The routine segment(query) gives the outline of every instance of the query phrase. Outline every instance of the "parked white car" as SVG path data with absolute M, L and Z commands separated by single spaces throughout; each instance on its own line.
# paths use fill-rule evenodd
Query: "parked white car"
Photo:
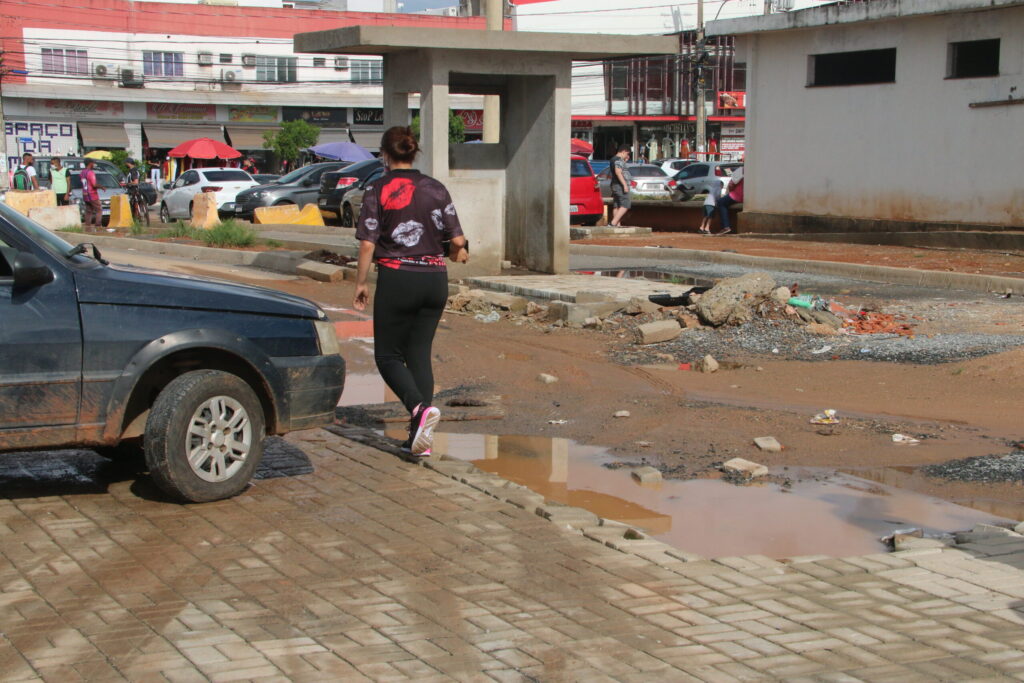
M 192 203 L 196 194 L 206 192 L 215 194 L 218 212 L 223 215 L 233 215 L 236 196 L 239 192 L 260 185 L 248 172 L 235 168 L 212 167 L 187 170 L 178 177 L 173 184 L 165 184 L 163 197 L 160 206 L 160 217 L 162 222 L 168 223 L 178 218 L 189 219 L 192 215 Z

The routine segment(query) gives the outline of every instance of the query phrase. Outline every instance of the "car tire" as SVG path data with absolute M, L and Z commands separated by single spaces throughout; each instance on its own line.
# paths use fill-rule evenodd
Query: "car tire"
M 173 219 L 170 215 L 168 207 L 165 203 L 161 203 L 159 214 L 161 223 L 167 224 L 171 223 Z
M 679 192 L 679 201 L 682 202 L 690 201 L 694 195 L 694 194 L 686 192 Z
M 342 207 L 340 223 L 342 227 L 354 227 L 354 217 L 352 208 L 350 204 L 346 203 Z
M 247 487 L 262 457 L 265 423 L 262 405 L 251 387 L 234 374 L 215 370 L 198 370 L 186 373 L 174 379 L 160 393 L 152 406 L 145 430 L 145 459 L 152 478 L 158 487 L 175 499 L 188 502 L 207 502 L 235 496 Z
M 188 217 L 190 221 L 193 219 L 194 215 L 193 211 L 194 209 L 194 205 L 191 201 L 188 208 Z

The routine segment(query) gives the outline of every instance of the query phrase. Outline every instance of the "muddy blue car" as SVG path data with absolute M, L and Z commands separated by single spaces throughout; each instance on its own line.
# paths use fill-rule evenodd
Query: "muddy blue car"
M 93 246 L 72 245 L 0 202 L 0 452 L 87 446 L 105 454 L 141 453 L 154 482 L 175 500 L 203 503 L 236 495 L 246 488 L 262 456 L 264 436 L 331 424 L 344 385 L 345 367 L 332 323 L 317 305 L 299 297 L 262 288 L 108 264 Z

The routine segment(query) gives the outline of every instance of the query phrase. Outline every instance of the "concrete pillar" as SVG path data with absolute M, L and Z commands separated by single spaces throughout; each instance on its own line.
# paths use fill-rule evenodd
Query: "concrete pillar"
M 385 54 L 383 58 L 384 77 L 383 82 L 383 94 L 384 126 L 385 130 L 393 126 L 406 126 L 410 125 L 408 85 L 401 76 L 407 67 L 405 55 Z
M 487 143 L 496 143 L 500 141 L 500 97 L 496 95 L 485 95 L 483 105 L 483 129 L 482 142 Z M 503 18 L 504 0 L 485 0 L 486 25 L 488 30 L 500 31 L 504 29 Z
M 438 68 L 430 68 L 428 82 L 421 89 L 420 118 L 420 142 L 422 151 L 416 166 L 423 172 L 445 183 L 449 175 L 448 127 L 449 105 L 448 72 Z

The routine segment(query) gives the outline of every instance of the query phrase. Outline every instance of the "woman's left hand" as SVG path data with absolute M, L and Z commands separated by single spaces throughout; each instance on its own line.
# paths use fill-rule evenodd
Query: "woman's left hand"
M 467 263 L 469 259 L 469 252 L 464 246 L 458 249 L 453 259 L 452 257 L 453 262 L 463 263 Z

